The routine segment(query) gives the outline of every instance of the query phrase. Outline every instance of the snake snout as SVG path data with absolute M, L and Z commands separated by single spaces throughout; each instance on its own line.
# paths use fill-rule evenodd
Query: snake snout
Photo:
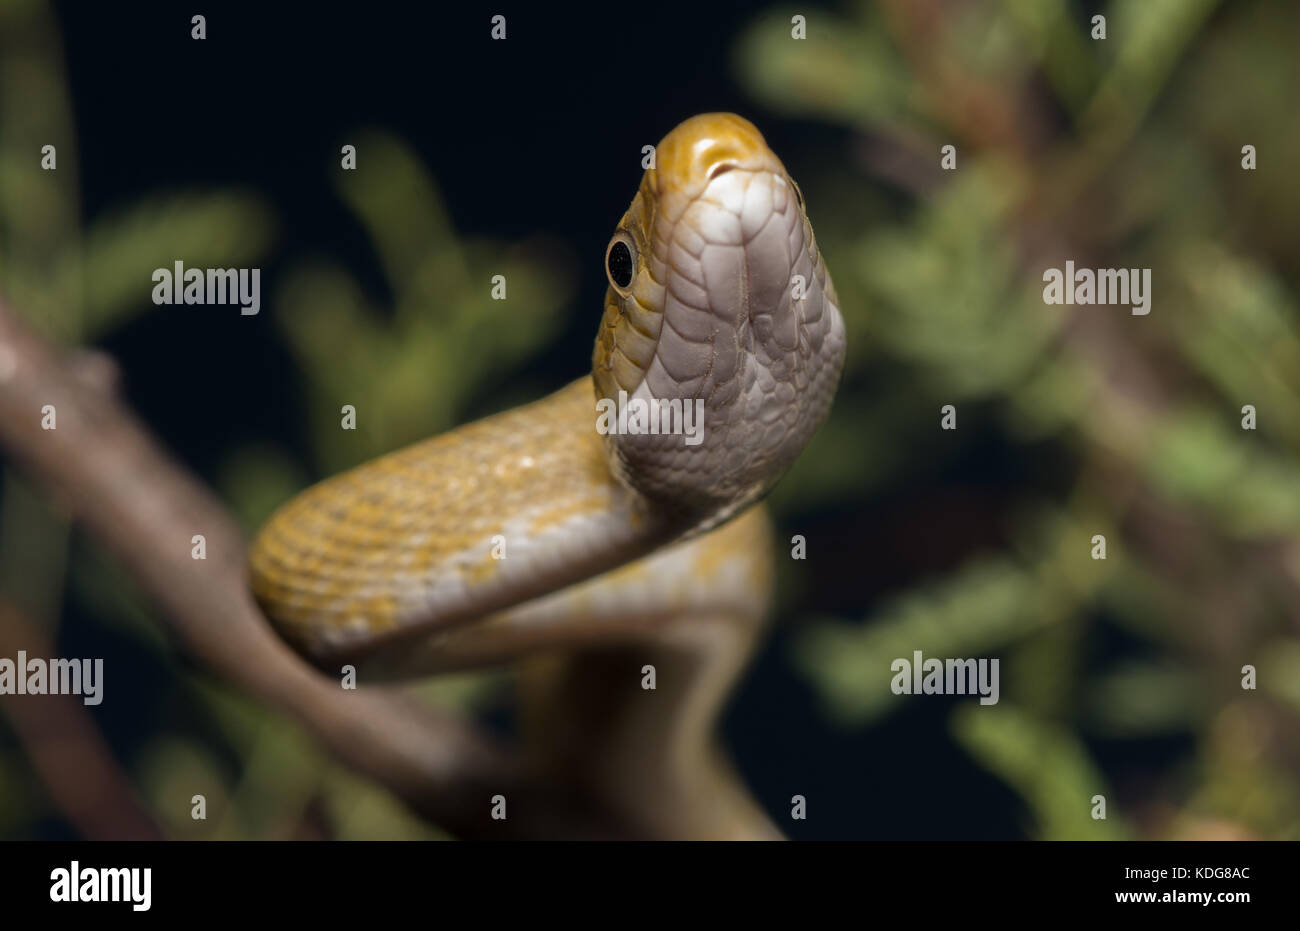
M 657 146 L 657 178 L 660 195 L 672 190 L 684 190 L 696 193 L 713 178 L 735 168 L 758 168 L 775 160 L 762 135 L 753 124 L 743 118 L 731 113 L 708 113 L 695 116 L 678 125 Z

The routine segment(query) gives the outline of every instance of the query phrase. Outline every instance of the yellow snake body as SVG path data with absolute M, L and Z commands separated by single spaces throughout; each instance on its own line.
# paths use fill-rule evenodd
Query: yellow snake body
M 767 605 L 772 571 L 770 529 L 757 501 L 797 457 L 828 411 L 844 358 L 844 331 L 835 292 L 816 246 L 797 187 L 751 123 L 731 114 L 705 114 L 683 122 L 664 138 L 606 252 L 609 287 L 590 374 L 540 401 L 487 418 L 377 459 L 310 488 L 278 510 L 256 538 L 250 554 L 253 591 L 283 635 L 319 661 L 357 660 L 378 674 L 407 675 L 499 662 L 549 651 L 526 711 L 550 746 L 544 756 L 598 786 L 592 790 L 633 820 L 648 810 L 692 837 L 766 834 L 767 823 L 716 762 L 707 735 L 712 718 L 749 652 Z M 598 401 L 680 401 L 702 411 L 698 439 L 688 444 L 681 433 L 598 432 Z M 667 665 L 656 703 L 619 691 L 613 681 L 640 693 L 639 671 L 652 657 Z M 626 679 L 610 680 L 611 649 L 630 646 Z

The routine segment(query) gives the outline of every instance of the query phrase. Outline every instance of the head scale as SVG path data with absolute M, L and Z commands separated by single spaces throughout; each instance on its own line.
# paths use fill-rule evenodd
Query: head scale
M 602 432 L 615 474 L 638 491 L 675 507 L 725 517 L 761 497 L 796 458 L 828 412 L 843 361 L 845 337 L 834 288 L 815 243 L 798 188 L 752 123 L 726 113 L 695 116 L 679 125 L 657 145 L 655 166 L 646 171 L 632 205 L 619 223 L 605 255 L 609 287 L 592 361 L 597 399 L 627 408 L 626 427 Z M 636 432 L 637 400 L 644 412 L 657 403 L 660 433 Z M 679 410 L 677 432 L 670 426 Z

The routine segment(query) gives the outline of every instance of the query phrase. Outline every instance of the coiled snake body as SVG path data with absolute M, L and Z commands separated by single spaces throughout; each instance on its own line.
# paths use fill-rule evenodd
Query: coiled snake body
M 798 189 L 752 124 L 732 114 L 705 114 L 686 120 L 664 138 L 605 254 L 609 285 L 590 374 L 542 400 L 468 425 L 375 460 L 306 490 L 279 510 L 255 539 L 250 556 L 254 592 L 281 633 L 320 664 L 358 663 L 363 675 L 409 676 L 525 658 L 522 719 L 536 765 L 656 836 L 741 837 L 776 833 L 717 755 L 709 737 L 721 703 L 747 658 L 768 606 L 772 573 L 770 527 L 757 502 L 795 459 L 828 412 L 842 365 L 846 338 L 835 292 L 814 240 Z M 598 430 L 600 398 L 629 409 L 635 400 L 701 404 L 700 433 L 691 443 L 682 433 Z M 655 666 L 656 689 L 642 688 L 644 666 Z

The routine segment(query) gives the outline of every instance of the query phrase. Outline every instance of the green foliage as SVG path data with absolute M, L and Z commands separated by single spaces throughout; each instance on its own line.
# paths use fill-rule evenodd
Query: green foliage
M 93 341 L 150 305 L 153 269 L 170 267 L 178 259 L 188 267 L 250 267 L 269 250 L 275 235 L 275 221 L 260 199 L 249 194 L 227 193 L 170 195 L 137 202 L 125 210 L 93 222 L 86 232 L 84 246 L 77 256 L 64 258 L 65 274 L 74 275 L 79 267 L 84 285 L 82 338 Z
M 921 208 L 915 221 L 899 229 L 879 229 L 867 235 L 847 265 L 847 273 L 858 276 L 865 305 L 873 309 L 870 326 L 893 354 L 931 367 L 925 374 L 933 390 L 950 391 L 953 400 L 1014 386 L 1041 353 L 1060 320 L 1050 307 L 1045 313 L 1040 291 L 1023 289 L 1017 279 L 1015 244 L 1004 235 L 1004 215 L 1021 193 L 1010 165 L 982 163 L 961 174 L 938 201 Z M 867 322 L 860 309 L 851 312 L 854 325 Z
M 273 218 L 255 195 L 234 192 L 161 194 L 84 222 L 79 215 L 78 167 L 71 106 L 61 72 L 57 32 L 43 3 L 8 3 L 0 14 L 0 291 L 47 334 L 68 342 L 94 341 L 150 306 L 151 271 L 180 259 L 190 266 L 246 266 L 265 254 L 274 239 Z M 46 145 L 55 147 L 56 169 L 43 169 L 42 154 Z
M 1091 762 L 1085 750 L 1068 729 L 1058 727 L 1014 706 L 1000 705 L 989 711 L 978 711 L 972 707 L 959 708 L 952 716 L 953 737 L 986 767 L 1014 788 L 1027 804 L 1034 818 L 1033 837 L 1054 840 L 1122 840 L 1128 836 L 1106 790 L 1104 777 Z M 1094 795 L 1107 796 L 1106 819 L 1094 819 L 1091 813 Z
M 817 612 L 797 640 L 796 661 L 832 717 L 846 727 L 867 727 L 911 701 L 888 690 L 895 658 L 1001 656 L 1009 708 L 962 705 L 954 717 L 954 737 L 1021 796 L 1034 816 L 1033 835 L 1053 838 L 1212 833 L 1223 823 L 1271 837 L 1298 837 L 1293 795 L 1279 789 L 1300 758 L 1294 641 L 1300 583 L 1300 339 L 1297 328 L 1300 193 L 1290 173 L 1300 146 L 1296 121 L 1279 118 L 1300 75 L 1292 50 L 1300 39 L 1300 12 L 1286 3 L 1201 0 L 1109 4 L 1106 41 L 1091 40 L 1088 16 L 1068 0 L 992 0 L 974 3 L 864 3 L 807 11 L 807 40 L 792 40 L 785 10 L 758 15 L 735 43 L 734 72 L 755 101 L 772 113 L 839 126 L 844 167 L 786 158 L 803 187 L 843 303 L 851 348 L 844 382 L 826 428 L 772 499 L 785 514 L 906 495 L 920 503 L 945 489 L 916 474 L 960 473 L 974 416 L 985 447 L 990 433 L 1035 488 L 1013 489 L 1011 512 L 951 568 L 917 566 L 853 623 Z M 1133 317 L 1125 307 L 1044 305 L 1041 273 L 1068 258 L 1083 267 L 1153 268 L 1153 312 Z M 1088 760 L 1085 737 L 1134 742 L 1173 735 L 1193 740 L 1197 755 L 1171 758 L 1151 792 L 1186 817 L 1150 818 L 1124 767 L 1106 774 Z M 1214 736 L 1227 706 L 1260 740 L 1254 769 L 1224 759 L 1232 743 Z M 938 438 L 938 408 L 950 403 L 960 408 L 958 433 Z M 1261 691 L 1242 693 L 1237 668 L 1260 662 Z M 1092 822 L 1086 799 L 1108 794 L 1110 822 Z M 957 170 L 940 170 L 942 145 L 957 147 Z M 1259 170 L 1242 171 L 1241 146 L 1259 151 Z M 1092 560 L 1090 539 L 1106 534 L 1107 560 Z M 1242 430 L 1243 405 L 1255 407 L 1258 429 Z M 1120 798 L 1102 789 L 1109 775 L 1122 787 Z M 884 186 L 892 203 L 867 194 Z
M 966 657 L 1008 648 L 1046 627 L 1060 624 L 1072 617 L 1078 605 L 1108 581 L 1108 561 L 1081 560 L 1070 548 L 1087 539 L 1078 523 L 1062 515 L 1045 513 L 1026 525 L 1024 536 L 1029 554 L 976 558 L 944 578 L 929 579 L 890 600 L 861 625 L 827 620 L 812 625 L 798 643 L 797 663 L 820 692 L 830 712 L 842 723 L 860 725 L 897 710 L 912 699 L 891 692 L 891 663 L 898 658 L 910 659 L 917 649 L 925 656 Z
M 895 695 L 890 688 L 892 660 L 911 657 L 917 649 L 925 655 L 962 656 L 1002 646 L 1044 624 L 1045 608 L 1032 575 L 1010 561 L 983 561 L 965 568 L 954 577 L 913 590 L 884 608 L 865 625 L 849 625 L 830 622 L 816 626 L 800 641 L 799 665 L 821 691 L 830 711 L 844 723 L 862 723 L 902 707 L 912 697 Z
M 1087 704 L 1096 720 L 1095 729 L 1110 736 L 1133 737 L 1195 729 L 1206 716 L 1208 696 L 1201 688 L 1199 679 L 1193 670 L 1179 665 L 1128 661 L 1121 666 L 1096 676 L 1090 686 Z
M 451 427 L 477 391 L 541 349 L 558 328 L 571 303 L 575 281 L 572 261 L 563 247 L 540 238 L 513 244 L 460 240 L 451 227 L 434 182 L 405 145 L 389 136 L 375 132 L 362 134 L 357 144 L 368 165 L 366 172 L 339 172 L 338 192 L 370 236 L 392 294 L 389 307 L 370 298 L 350 273 L 333 265 L 311 265 L 294 271 L 276 297 L 276 313 L 312 390 L 313 432 L 324 471 L 330 472 Z M 340 431 L 341 407 L 348 403 L 357 409 L 357 431 Z M 493 279 L 504 275 L 507 300 L 492 299 Z

